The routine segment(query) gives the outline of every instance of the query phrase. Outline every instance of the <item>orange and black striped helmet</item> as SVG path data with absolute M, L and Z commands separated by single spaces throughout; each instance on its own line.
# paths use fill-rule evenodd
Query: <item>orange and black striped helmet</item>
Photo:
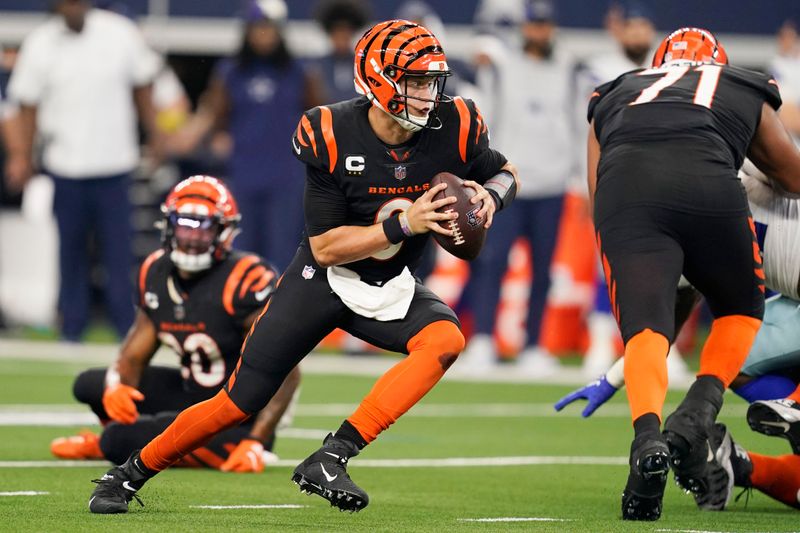
M 691 27 L 684 27 L 673 32 L 664 39 L 656 51 L 652 63 L 652 67 L 658 67 L 670 61 L 682 59 L 699 62 L 712 62 L 720 64 L 728 64 L 728 59 L 724 48 L 710 31 L 704 29 Z
M 215 262 L 223 260 L 232 249 L 232 242 L 238 231 L 238 225 L 241 217 L 234 197 L 222 181 L 212 176 L 196 175 L 185 179 L 173 187 L 161 207 L 163 219 L 160 224 L 162 231 L 162 243 L 173 262 L 178 268 L 190 272 L 194 272 L 207 269 Z
M 354 80 L 356 91 L 370 99 L 374 105 L 388 113 L 407 129 L 416 131 L 424 127 L 435 128 L 442 126 L 436 114 L 437 105 L 447 98 L 443 95 L 445 78 L 451 74 L 445 54 L 438 39 L 423 26 L 406 20 L 391 20 L 376 24 L 365 33 L 358 42 L 355 49 Z M 431 78 L 426 86 L 430 91 L 430 96 L 418 94 L 408 95 L 408 80 L 414 77 Z M 408 111 L 408 99 L 433 103 L 426 116 L 416 116 Z

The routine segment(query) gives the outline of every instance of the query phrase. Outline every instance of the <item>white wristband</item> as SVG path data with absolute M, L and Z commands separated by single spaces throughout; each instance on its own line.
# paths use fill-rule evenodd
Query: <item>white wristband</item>
M 414 233 L 409 224 L 406 213 L 407 212 L 403 211 L 399 214 L 398 220 L 399 219 L 400 226 L 403 233 L 406 237 L 410 237 L 414 235 Z

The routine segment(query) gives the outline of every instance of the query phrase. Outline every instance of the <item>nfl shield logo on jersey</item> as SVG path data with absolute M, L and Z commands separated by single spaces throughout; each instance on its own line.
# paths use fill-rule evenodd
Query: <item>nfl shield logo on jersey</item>
M 301 274 L 304 279 L 308 280 L 312 279 L 315 273 L 315 269 L 311 266 L 309 265 L 305 265 Z
M 402 165 L 399 165 L 394 168 L 394 175 L 395 179 L 399 180 L 403 180 L 407 177 L 406 166 Z

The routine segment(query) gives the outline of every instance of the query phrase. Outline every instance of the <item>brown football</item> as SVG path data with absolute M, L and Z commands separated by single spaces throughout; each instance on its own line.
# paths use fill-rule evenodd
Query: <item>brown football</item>
M 435 240 L 447 251 L 460 259 L 471 260 L 477 257 L 482 247 L 486 237 L 485 220 L 476 216 L 483 203 L 471 204 L 470 200 L 476 193 L 474 189 L 464 186 L 462 179 L 448 172 L 441 172 L 433 177 L 430 183 L 432 188 L 440 183 L 447 183 L 448 187 L 435 195 L 434 200 L 438 200 L 451 196 L 456 197 L 457 201 L 444 207 L 443 212 L 452 210 L 458 213 L 458 219 L 439 222 L 441 227 L 455 231 L 453 236 L 446 236 L 433 232 Z

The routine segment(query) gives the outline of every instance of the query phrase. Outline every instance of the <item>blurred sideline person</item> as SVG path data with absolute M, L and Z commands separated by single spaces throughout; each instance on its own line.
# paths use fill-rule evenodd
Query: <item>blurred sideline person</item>
M 94 235 L 107 279 L 105 294 L 108 311 L 114 328 L 121 338 L 133 322 L 133 310 L 130 304 L 130 278 L 132 266 L 130 204 L 128 193 L 131 172 L 139 162 L 139 148 L 135 107 L 154 146 L 158 145 L 150 85 L 160 69 L 160 58 L 147 47 L 139 30 L 131 21 L 117 14 L 92 8 L 87 0 L 57 0 L 54 4 L 56 15 L 25 37 L 9 85 L 9 97 L 20 105 L 19 144 L 10 152 L 6 167 L 6 178 L 11 188 L 21 190 L 32 175 L 34 139 L 37 135 L 43 145 L 42 170 L 52 177 L 55 185 L 54 208 L 59 234 L 60 286 L 58 304 L 61 320 L 61 337 L 68 341 L 79 342 L 89 322 L 90 278 L 89 238 Z
M 73 387 L 75 399 L 88 405 L 105 426 L 102 434 L 84 433 L 76 437 L 56 439 L 51 445 L 52 454 L 65 459 L 105 458 L 119 465 L 134 451 L 142 447 L 171 423 L 179 411 L 215 395 L 234 370 L 244 337 L 268 300 L 276 285 L 276 271 L 258 256 L 233 250 L 232 243 L 238 232 L 239 215 L 236 202 L 226 187 L 214 177 L 193 175 L 173 188 L 162 207 L 162 246 L 146 259 L 139 270 L 136 321 L 124 341 L 117 360 L 110 368 L 89 369 L 78 376 Z M 272 450 L 276 425 L 286 410 L 299 384 L 299 368 L 294 368 L 278 392 L 257 418 L 222 432 L 207 444 L 182 458 L 181 466 L 203 466 L 243 472 L 264 470 L 263 452 Z M 181 368 L 151 366 L 150 361 L 161 345 L 172 349 L 180 359 Z
M 560 364 L 539 342 L 542 319 L 550 283 L 550 265 L 556 242 L 566 186 L 575 170 L 573 118 L 574 88 L 574 62 L 557 48 L 555 41 L 556 26 L 554 6 L 550 1 L 536 0 L 527 4 L 526 17 L 520 28 L 523 39 L 522 50 L 505 49 L 504 54 L 479 56 L 484 72 L 479 74 L 483 99 L 496 145 L 516 163 L 523 186 L 515 203 L 495 224 L 495 231 L 489 234 L 480 256 L 470 264 L 471 275 L 464 293 L 475 318 L 475 332 L 463 355 L 463 363 L 471 372 L 482 373 L 496 362 L 497 352 L 493 339 L 502 278 L 507 269 L 512 245 L 520 237 L 526 237 L 531 244 L 533 271 L 526 322 L 527 336 L 525 347 L 518 357 L 521 369 L 540 378 L 557 372 Z
M 323 103 L 333 103 L 357 97 L 353 83 L 353 62 L 354 56 L 353 49 L 355 41 L 358 37 L 358 32 L 369 21 L 369 8 L 362 0 L 321 0 L 315 8 L 315 18 L 326 34 L 330 45 L 330 51 L 325 55 L 311 61 L 311 65 L 319 71 L 319 76 L 323 86 Z
M 796 144 L 800 144 L 800 39 L 795 21 L 787 20 L 780 28 L 777 35 L 778 49 L 778 55 L 770 61 L 769 70 L 779 84 L 783 104 L 779 115 L 789 131 L 793 135 Z
M 598 242 L 614 312 L 625 343 L 625 379 L 635 434 L 630 453 L 630 474 L 622 499 L 623 520 L 655 520 L 660 517 L 667 474 L 671 464 L 678 484 L 693 493 L 700 507 L 718 509 L 724 472 L 708 458 L 709 436 L 723 402 L 723 393 L 737 375 L 756 337 L 764 312 L 764 272 L 746 196 L 736 173 L 747 154 L 757 167 L 791 193 L 800 193 L 800 156 L 776 114 L 781 102 L 775 81 L 765 75 L 727 65 L 726 53 L 710 31 L 683 27 L 665 38 L 656 52 L 651 69 L 633 71 L 596 88 L 589 105 L 588 184 Z M 677 409 L 666 419 L 661 433 L 661 416 L 667 385 L 666 357 L 675 334 L 675 289 L 682 274 L 705 298 L 715 319 L 701 355 L 699 374 Z
M 287 8 L 283 0 L 248 0 L 245 14 L 241 48 L 235 57 L 223 59 L 216 67 L 196 113 L 174 138 L 172 147 L 179 153 L 190 153 L 212 129 L 227 127 L 234 144 L 228 165 L 230 187 L 240 202 L 239 206 L 243 216 L 241 247 L 269 258 L 281 271 L 287 267 L 302 236 L 302 177 L 292 157 L 284 149 L 287 132 L 294 130 L 297 114 L 321 102 L 319 81 L 306 72 L 300 62 L 289 53 L 283 34 L 283 25 L 287 15 Z
M 489 147 L 489 132 L 473 101 L 443 96 L 444 82 L 449 73 L 447 59 L 437 39 L 426 28 L 402 19 L 377 23 L 364 34 L 356 46 L 354 75 L 362 97 L 305 111 L 289 143 L 306 169 L 305 209 L 307 234 L 263 314 L 255 323 L 244 345 L 239 365 L 226 386 L 215 397 L 183 411 L 165 431 L 100 480 L 89 503 L 91 513 L 125 513 L 134 494 L 149 479 L 221 431 L 238 424 L 260 410 L 275 393 L 286 376 L 333 328 L 340 328 L 379 347 L 408 355 L 378 379 L 356 410 L 322 446 L 294 469 L 292 479 L 302 490 L 319 495 L 343 511 L 360 511 L 370 502 L 367 493 L 352 481 L 346 469 L 348 462 L 422 398 L 440 380 L 465 346 L 455 313 L 411 275 L 431 232 L 452 236 L 439 222 L 456 219 L 457 213 L 436 212 L 457 200 L 452 196 L 433 200 L 447 185 L 429 186 L 429 179 L 444 170 L 466 178 L 466 186 L 475 189 L 476 221 L 490 227 L 496 211 L 511 204 L 517 187 L 514 167 L 498 152 Z
M 779 292 L 766 300 L 763 322 L 740 372 L 729 388 L 751 404 L 746 417 L 751 428 L 764 434 L 783 437 L 789 441 L 794 455 L 775 458 L 737 452 L 729 454 L 731 446 L 722 436 L 726 429 L 715 428 L 712 449 L 716 451 L 716 461 L 728 471 L 726 463 L 730 455 L 736 486 L 752 486 L 788 505 L 798 507 L 797 492 L 800 487 L 800 362 L 800 236 L 800 199 L 786 197 L 779 187 L 751 165 L 744 164 L 749 173 L 739 172 L 747 193 L 763 259 L 766 287 Z M 554 406 L 559 411 L 572 402 L 583 399 L 588 401 L 582 415 L 588 417 L 609 400 L 624 383 L 624 358 L 619 360 L 601 378 L 565 396 Z M 729 494 L 719 500 L 724 505 L 731 499 Z M 679 330 L 682 319 L 675 318 Z

